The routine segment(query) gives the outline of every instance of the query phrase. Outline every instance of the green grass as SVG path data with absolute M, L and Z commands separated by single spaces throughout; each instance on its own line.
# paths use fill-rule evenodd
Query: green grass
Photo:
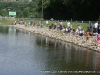
M 75 29 L 80 25 L 86 32 L 87 28 L 88 26 L 89 28 L 89 23 L 74 23 L 76 22 L 72 23 L 72 27 Z
M 17 19 L 19 18 L 15 19 L 0 19 L 0 25 L 12 25 L 12 21 L 13 22 L 16 20 L 18 24 L 20 20 L 23 20 L 21 19 Z M 76 29 L 80 24 L 82 28 L 86 31 L 87 29 L 88 26 L 89 28 L 89 23 L 80 23 L 76 22 L 78 23 L 74 22 L 70 23 L 72 24 L 73 29 Z M 28 19 L 24 19 L 24 20 L 26 23 L 27 24 L 31 21 L 34 23 L 38 23 L 38 20 Z M 54 23 L 54 21 L 49 21 L 49 25 L 55 24 Z M 44 20 L 43 22 L 42 22 L 45 27 L 46 25 L 45 21 Z M 64 24 L 62 25 L 67 26 L 67 23 L 65 22 L 62 23 Z M 57 22 L 57 25 L 59 25 L 59 22 Z
M 75 29 L 80 25 L 82 28 L 83 29 L 86 31 L 87 29 L 88 26 L 89 28 L 89 23 L 80 23 L 72 22 L 71 25 L 72 23 L 72 28 Z M 54 24 L 54 22 L 52 21 L 50 21 L 49 24 L 50 25 Z M 64 21 L 63 24 L 66 28 L 67 24 L 66 21 L 65 23 Z M 43 24 L 46 25 L 44 20 Z M 57 25 L 59 25 L 59 22 L 57 22 Z
M 8 19 L 10 20 L 4 19 L 0 19 L 0 25 L 11 25 L 14 20 L 15 22 L 14 18 L 13 20 Z

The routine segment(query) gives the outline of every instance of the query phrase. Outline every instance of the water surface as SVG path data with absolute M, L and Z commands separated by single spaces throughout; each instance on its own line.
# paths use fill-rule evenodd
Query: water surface
M 83 48 L 73 45 L 69 43 L 67 43 L 46 37 L 34 34 L 20 29 L 21 30 L 18 30 L 12 27 L 0 27 L 0 75 L 84 75 L 85 74 L 90 75 L 88 74 L 95 75 L 99 75 L 100 69 L 100 53 L 98 52 L 92 51 L 85 48 Z M 86 73 L 87 72 L 89 73 Z

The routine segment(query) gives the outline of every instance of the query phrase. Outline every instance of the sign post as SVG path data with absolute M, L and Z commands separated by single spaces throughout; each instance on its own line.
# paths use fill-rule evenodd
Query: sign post
M 9 11 L 9 16 L 13 16 L 16 17 L 16 11 Z

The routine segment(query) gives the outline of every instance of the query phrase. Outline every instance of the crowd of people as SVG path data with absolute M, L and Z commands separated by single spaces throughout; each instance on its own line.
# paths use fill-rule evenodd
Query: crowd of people
M 71 33 L 72 35 L 85 36 L 86 36 L 86 42 L 88 43 L 89 38 L 93 36 L 94 36 L 96 41 L 97 41 L 97 45 L 96 43 L 97 47 L 100 47 L 100 22 L 95 22 L 92 26 L 92 24 L 91 22 L 89 28 L 88 26 L 86 31 L 85 32 L 81 25 L 80 25 L 75 29 L 73 28 L 71 23 L 68 21 L 65 27 L 63 24 L 63 22 L 59 22 L 58 26 L 56 21 L 54 24 L 53 24 L 49 26 L 49 29 L 56 29 L 61 31 L 67 34 L 67 33 Z M 46 21 L 46 25 L 47 27 L 49 25 L 49 22 L 47 22 Z M 47 24 L 48 23 L 48 24 L 47 26 Z
M 42 21 L 36 22 L 38 23 L 33 23 L 32 21 L 30 22 L 26 25 L 26 24 L 22 19 L 19 24 L 21 24 L 19 25 L 25 24 L 25 26 L 36 26 L 42 28 L 44 26 L 48 27 L 50 31 L 51 30 L 56 30 L 62 32 L 66 34 L 70 33 L 72 35 L 78 36 L 83 37 L 81 36 L 86 36 L 86 41 L 88 44 L 89 39 L 91 36 L 95 36 L 97 42 L 97 46 L 100 47 L 100 22 L 90 23 L 89 28 L 88 26 L 86 32 L 82 27 L 80 24 L 76 29 L 74 29 L 72 24 L 70 23 L 72 22 L 67 21 L 65 26 L 63 23 L 64 22 L 58 22 L 56 21 L 54 22 L 50 25 L 48 20 L 45 21 L 45 25 L 43 25 Z

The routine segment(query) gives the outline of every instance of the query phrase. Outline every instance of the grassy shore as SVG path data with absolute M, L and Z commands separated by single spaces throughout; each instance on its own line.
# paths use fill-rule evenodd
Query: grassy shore
M 12 25 L 12 22 L 16 21 L 18 24 L 21 19 L 16 18 L 18 19 L 16 19 L 0 19 L 0 25 Z M 89 28 L 89 23 L 80 23 L 76 22 L 78 23 L 74 22 L 70 23 L 72 24 L 73 29 L 76 29 L 80 24 L 82 28 L 86 31 L 87 29 L 88 26 Z M 34 23 L 38 23 L 38 20 L 28 19 L 24 19 L 24 20 L 26 23 L 27 24 L 31 21 Z M 50 21 L 49 24 L 49 25 L 54 24 L 54 21 Z M 62 23 L 64 24 L 62 25 L 67 26 L 67 23 L 65 22 Z M 42 23 L 44 25 L 46 25 L 44 20 Z M 59 22 L 56 23 L 59 25 Z

